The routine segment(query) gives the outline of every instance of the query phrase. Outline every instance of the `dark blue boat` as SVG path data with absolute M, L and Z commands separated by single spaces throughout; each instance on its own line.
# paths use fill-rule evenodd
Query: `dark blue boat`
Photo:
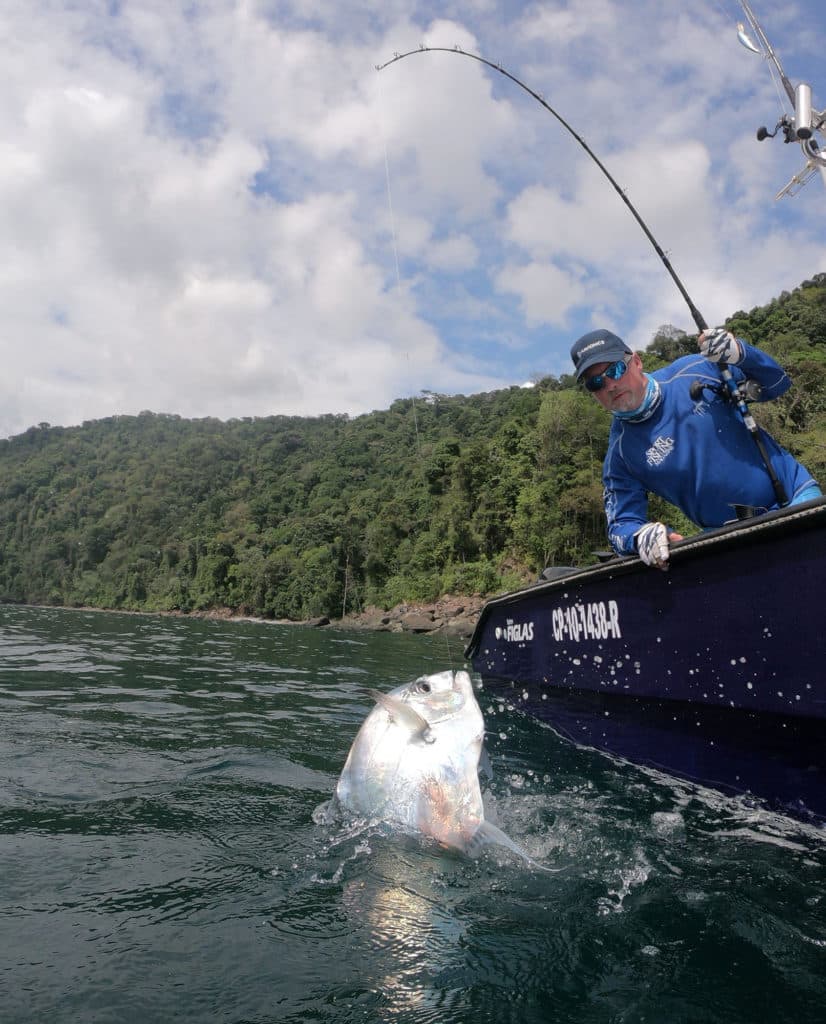
M 748 793 L 766 805 L 821 824 L 826 823 L 826 681 L 823 664 L 826 647 L 826 499 L 821 499 L 727 526 L 675 544 L 668 573 L 649 568 L 635 558 L 615 558 L 581 570 L 559 570 L 557 578 L 490 600 L 483 609 L 465 654 L 490 692 L 506 694 L 509 702 L 542 719 L 571 740 L 731 793 Z

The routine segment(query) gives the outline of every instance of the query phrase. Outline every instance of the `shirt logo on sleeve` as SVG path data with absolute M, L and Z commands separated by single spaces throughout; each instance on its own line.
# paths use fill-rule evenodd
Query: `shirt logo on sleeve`
M 646 451 L 646 461 L 648 465 L 652 467 L 661 465 L 672 452 L 674 448 L 674 440 L 670 437 L 659 436 L 654 442 L 652 446 Z

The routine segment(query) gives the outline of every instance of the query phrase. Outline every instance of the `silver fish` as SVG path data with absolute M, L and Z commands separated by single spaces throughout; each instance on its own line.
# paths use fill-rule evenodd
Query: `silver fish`
M 419 678 L 388 693 L 369 691 L 377 703 L 363 723 L 351 747 L 335 792 L 338 808 L 360 817 L 385 822 L 405 832 L 430 836 L 445 846 L 475 855 L 483 845 L 495 842 L 529 859 L 499 828 L 485 820 L 478 771 L 484 736 L 484 721 L 467 671 L 446 671 Z

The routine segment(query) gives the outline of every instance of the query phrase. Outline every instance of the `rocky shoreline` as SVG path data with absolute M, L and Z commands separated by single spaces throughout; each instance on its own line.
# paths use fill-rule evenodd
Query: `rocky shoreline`
M 332 619 L 326 616 L 305 620 L 268 619 L 252 616 L 236 609 L 217 608 L 194 612 L 173 612 L 161 613 L 186 617 L 257 622 L 318 628 L 325 627 L 349 630 L 362 630 L 383 632 L 440 633 L 461 638 L 470 637 L 486 598 L 477 595 L 469 596 L 444 596 L 431 603 L 402 603 L 388 610 L 370 606 L 357 613 L 351 613 L 340 619 Z
M 480 612 L 485 602 L 485 598 L 474 595 L 443 597 L 431 603 L 400 604 L 389 610 L 369 607 L 360 613 L 351 614 L 340 620 L 328 622 L 337 628 L 396 632 L 427 633 L 437 632 L 457 637 L 469 637 L 474 629 Z
M 478 595 L 468 596 L 444 596 L 431 603 L 402 603 L 388 610 L 371 606 L 336 620 L 325 616 L 306 620 L 272 619 L 251 615 L 243 610 L 226 607 L 219 607 L 196 611 L 143 611 L 127 609 L 107 609 L 88 606 L 72 606 L 71 611 L 104 611 L 132 615 L 155 615 L 228 621 L 240 621 L 319 628 L 326 627 L 348 630 L 360 630 L 384 632 L 439 633 L 460 638 L 469 638 L 473 632 L 480 612 L 487 599 Z

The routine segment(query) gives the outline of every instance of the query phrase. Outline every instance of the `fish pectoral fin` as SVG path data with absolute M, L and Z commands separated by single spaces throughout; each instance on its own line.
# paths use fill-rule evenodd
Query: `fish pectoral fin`
M 535 861 L 500 829 L 489 821 L 482 821 L 478 826 L 466 846 L 466 852 L 474 859 L 480 855 L 483 848 L 490 845 L 494 845 L 504 847 L 517 855 L 532 867 L 538 870 L 555 873 L 556 869 L 546 867 Z
M 409 730 L 412 739 L 420 739 L 427 743 L 433 743 L 435 739 L 428 721 L 424 718 L 413 708 L 403 701 L 388 694 L 371 689 L 367 692 L 376 702 L 382 706 L 395 723 Z

